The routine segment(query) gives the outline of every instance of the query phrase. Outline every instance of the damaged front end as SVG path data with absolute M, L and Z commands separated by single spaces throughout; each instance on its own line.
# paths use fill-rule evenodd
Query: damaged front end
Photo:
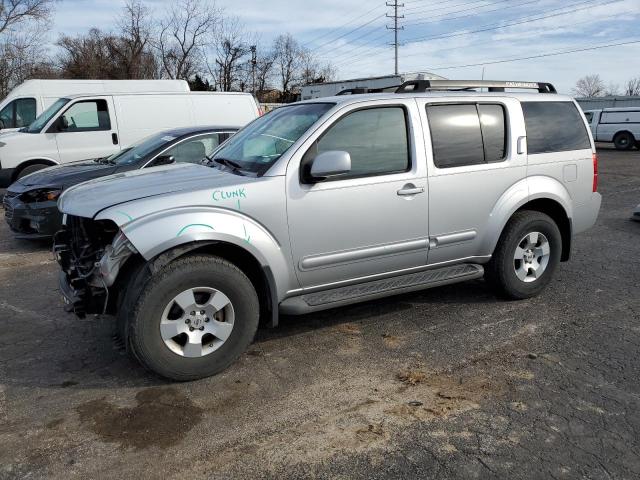
M 66 216 L 63 229 L 54 236 L 54 254 L 62 269 L 59 280 L 67 311 L 75 313 L 80 319 L 89 314 L 100 314 L 109 313 L 110 301 L 114 300 L 111 290 L 121 268 L 128 258 L 138 252 L 114 222 L 103 220 L 99 221 L 75 216 Z

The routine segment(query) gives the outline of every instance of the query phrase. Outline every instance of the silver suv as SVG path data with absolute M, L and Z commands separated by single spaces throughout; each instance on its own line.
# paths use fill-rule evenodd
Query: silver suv
M 585 117 L 572 98 L 557 95 L 551 84 L 518 82 L 416 81 L 401 86 L 396 93 L 341 96 L 298 103 L 279 108 L 249 124 L 214 153 L 207 165 L 182 164 L 119 174 L 81 184 L 65 191 L 58 202 L 67 226 L 56 235 L 55 250 L 62 269 L 60 280 L 68 310 L 80 315 L 102 313 L 116 315 L 117 328 L 128 349 L 145 367 L 174 380 L 188 380 L 215 374 L 230 365 L 251 343 L 260 320 L 274 327 L 280 314 L 302 314 L 410 291 L 484 277 L 502 296 L 521 300 L 538 294 L 551 280 L 559 262 L 569 260 L 573 235 L 594 225 L 602 198 L 597 192 L 597 156 Z M 511 93 L 515 89 L 536 89 L 535 93 Z

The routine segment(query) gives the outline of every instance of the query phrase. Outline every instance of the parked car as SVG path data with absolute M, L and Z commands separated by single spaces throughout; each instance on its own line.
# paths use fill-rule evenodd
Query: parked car
M 85 159 L 106 157 L 127 148 L 148 135 L 171 128 L 189 127 L 201 125 L 227 125 L 239 128 L 259 116 L 259 107 L 254 97 L 247 93 L 211 92 L 97 95 L 80 95 L 62 98 L 56 101 L 26 129 L 0 135 L 0 187 L 5 187 L 24 176 L 46 167 Z
M 613 143 L 616 149 L 621 150 L 628 150 L 636 146 L 640 149 L 640 108 L 636 107 L 629 107 L 627 108 L 609 108 L 597 110 L 590 110 L 584 112 L 590 126 L 595 141 Z
M 171 379 L 188 380 L 214 374 L 229 366 L 251 343 L 261 317 L 275 327 L 279 313 L 302 314 L 410 291 L 484 277 L 500 294 L 518 300 L 538 295 L 550 282 L 560 262 L 569 260 L 573 236 L 594 225 L 602 200 L 597 190 L 597 154 L 586 122 L 573 99 L 555 94 L 552 85 L 526 82 L 418 81 L 404 86 L 395 94 L 349 95 L 307 101 L 278 108 L 247 126 L 211 155 L 211 166 L 186 164 L 163 166 L 144 173 L 130 172 L 86 182 L 64 191 L 58 204 L 65 217 L 65 228 L 56 235 L 54 249 L 62 270 L 59 282 L 69 310 L 81 316 L 93 313 L 112 313 L 127 347 L 145 367 Z M 534 88 L 543 93 L 512 93 L 504 88 Z M 450 91 L 473 88 L 489 88 L 491 92 Z
M 188 83 L 183 80 L 35 80 L 26 81 L 14 88 L 0 104 L 0 131 L 6 132 L 29 126 L 39 115 L 60 98 L 80 94 L 112 94 L 153 92 L 157 93 L 180 92 L 190 92 Z
M 16 237 L 24 239 L 37 239 L 50 238 L 61 228 L 62 216 L 57 207 L 57 199 L 65 189 L 87 180 L 114 174 L 175 163 L 198 163 L 204 160 L 223 142 L 238 130 L 234 127 L 194 127 L 169 130 L 149 136 L 132 147 L 109 157 L 71 163 L 44 169 L 22 178 L 10 186 L 5 195 L 3 202 L 6 221 Z

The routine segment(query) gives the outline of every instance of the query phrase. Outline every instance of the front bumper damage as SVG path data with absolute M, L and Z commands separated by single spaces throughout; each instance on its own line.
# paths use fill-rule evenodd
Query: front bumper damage
M 11 230 L 16 238 L 25 239 L 43 239 L 52 237 L 60 228 L 61 224 L 62 214 L 58 211 L 56 201 L 36 202 L 27 203 L 22 200 L 20 194 L 14 192 L 8 191 L 3 198 L 3 205 L 5 213 L 5 219 Z
M 89 314 L 100 314 L 109 313 L 110 299 L 113 300 L 112 288 L 122 266 L 130 256 L 138 253 L 122 232 L 112 222 L 99 222 L 78 217 L 67 217 L 65 226 L 54 237 L 54 252 L 62 270 L 59 279 L 60 289 L 63 296 L 66 311 L 75 313 L 78 317 L 83 318 Z

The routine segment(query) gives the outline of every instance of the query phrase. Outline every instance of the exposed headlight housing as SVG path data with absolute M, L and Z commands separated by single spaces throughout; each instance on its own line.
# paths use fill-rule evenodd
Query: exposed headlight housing
M 63 189 L 39 189 L 23 193 L 23 199 L 27 202 L 35 202 L 56 201 L 61 194 Z

